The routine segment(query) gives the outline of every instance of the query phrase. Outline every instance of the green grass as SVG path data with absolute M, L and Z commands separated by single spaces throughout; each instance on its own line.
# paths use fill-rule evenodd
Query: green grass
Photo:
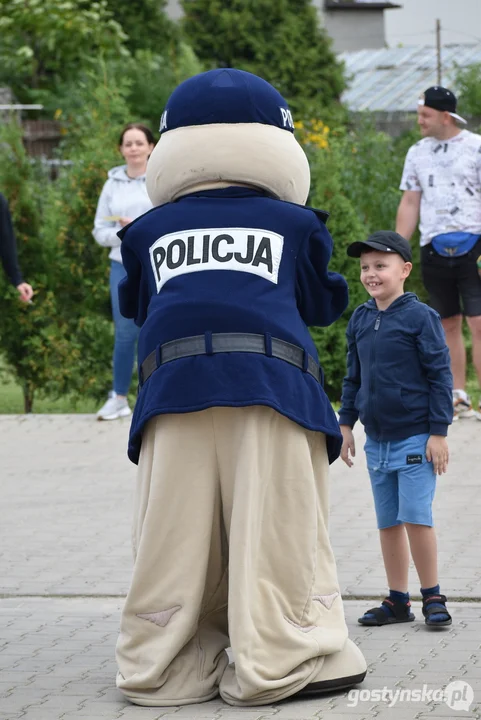
M 34 399 L 33 412 L 38 413 L 93 413 L 97 411 L 99 407 L 99 403 L 93 399 L 78 400 L 76 401 L 68 396 L 57 399 L 40 396 Z M 13 377 L 2 373 L 2 377 L 0 381 L 0 414 L 20 414 L 24 412 L 24 408 L 22 388 L 16 383 Z
M 101 401 L 90 398 L 80 398 L 68 395 L 59 398 L 41 395 L 40 393 L 34 397 L 33 408 L 33 413 L 44 414 L 67 414 L 72 413 L 85 414 L 96 413 L 107 398 L 107 389 L 104 397 Z M 24 414 L 24 407 L 23 392 L 21 386 L 16 381 L 14 375 L 5 368 L 5 364 L 0 357 L 0 414 Z M 135 379 L 133 379 L 128 398 L 131 408 L 135 405 L 137 390 Z
M 68 396 L 55 398 L 37 396 L 34 400 L 33 412 L 45 414 L 84 413 L 96 413 L 101 403 L 89 398 L 79 400 Z M 16 383 L 14 378 L 3 369 L 0 362 L 1 373 L 0 378 L 0 414 L 20 414 L 24 413 L 23 395 L 21 387 Z M 481 398 L 481 395 L 473 365 L 469 369 L 466 389 L 472 400 L 473 406 L 477 408 L 478 402 Z M 135 394 L 129 392 L 129 398 L 132 408 L 135 401 Z M 340 404 L 337 402 L 333 404 L 335 410 L 339 410 Z

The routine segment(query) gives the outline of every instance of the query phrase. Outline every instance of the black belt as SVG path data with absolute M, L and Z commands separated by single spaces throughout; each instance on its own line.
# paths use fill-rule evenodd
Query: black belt
M 226 333 L 212 333 L 208 332 L 203 335 L 187 337 L 165 343 L 149 354 L 143 362 L 140 371 L 140 380 L 141 386 L 160 365 L 179 359 L 199 355 L 209 355 L 227 352 L 237 352 L 256 353 L 283 360 L 309 374 L 317 381 L 322 383 L 322 371 L 317 361 L 302 348 L 288 342 L 272 337 L 268 334 Z

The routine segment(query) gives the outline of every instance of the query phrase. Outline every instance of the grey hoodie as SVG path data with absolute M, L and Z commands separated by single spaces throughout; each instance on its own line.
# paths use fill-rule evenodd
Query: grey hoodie
M 104 185 L 98 203 L 94 222 L 93 235 L 99 245 L 112 248 L 108 258 L 120 263 L 122 262 L 120 249 L 121 241 L 117 236 L 117 232 L 121 229 L 120 222 L 105 219 L 114 216 L 128 217 L 135 219 L 152 208 L 152 204 L 147 194 L 145 183 L 145 174 L 134 179 L 129 178 L 126 172 L 126 165 L 113 167 L 108 173 L 108 179 Z

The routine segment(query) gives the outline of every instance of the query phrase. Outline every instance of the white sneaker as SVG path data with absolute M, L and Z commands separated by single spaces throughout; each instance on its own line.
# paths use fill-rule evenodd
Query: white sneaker
M 107 401 L 96 414 L 97 420 L 114 420 L 123 417 L 129 416 L 131 412 L 127 399 L 123 397 L 118 397 L 115 392 L 111 391 Z
M 454 390 L 453 393 L 453 409 L 454 413 L 453 420 L 477 417 L 477 412 L 473 409 L 471 401 L 468 395 L 464 391 Z

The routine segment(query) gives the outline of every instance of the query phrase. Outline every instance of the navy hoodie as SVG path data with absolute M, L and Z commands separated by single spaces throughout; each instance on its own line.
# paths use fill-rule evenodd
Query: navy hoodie
M 322 220 L 323 215 L 301 206 L 273 199 L 260 192 L 243 188 L 232 187 L 193 194 L 151 210 L 118 233 L 122 238 L 121 253 L 127 276 L 119 286 L 120 311 L 141 326 L 138 348 L 139 367 L 147 356 L 161 344 L 188 336 L 205 335 L 207 349 L 209 333 L 253 333 L 276 338 L 295 344 L 317 360 L 317 352 L 307 325 L 328 326 L 342 314 L 348 303 L 347 283 L 341 275 L 327 271 L 332 251 L 332 240 Z M 133 415 L 129 445 L 129 458 L 138 462 L 143 427 L 149 419 L 159 414 L 191 412 L 214 406 L 268 405 L 305 428 L 326 433 L 329 458 L 331 462 L 339 455 L 342 440 L 335 414 L 321 385 L 310 374 L 277 358 L 247 352 L 227 352 L 182 358 L 160 365 L 141 387 Z
M 348 354 L 347 375 L 344 379 L 339 423 L 353 427 L 359 417 L 365 428 L 366 434 L 372 439 L 379 442 L 399 440 L 423 433 L 445 436 L 453 417 L 452 378 L 449 353 L 438 313 L 420 301 L 414 293 L 407 292 L 397 299 L 384 311 L 379 311 L 373 298 L 357 308 L 350 319 L 347 330 Z

